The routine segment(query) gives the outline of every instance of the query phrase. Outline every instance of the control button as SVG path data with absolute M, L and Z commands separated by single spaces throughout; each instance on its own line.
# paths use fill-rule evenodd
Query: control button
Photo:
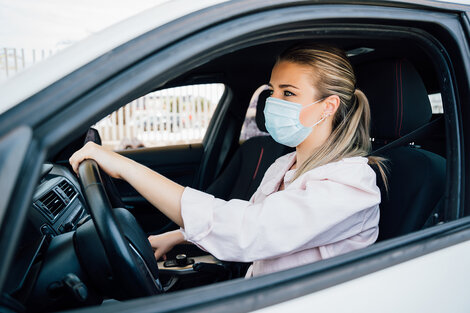
M 86 215 L 80 219 L 77 224 L 77 227 L 79 227 L 92 218 L 91 217 L 90 215 Z
M 194 264 L 194 259 L 188 259 L 186 255 L 184 254 L 178 254 L 174 260 L 168 260 L 163 263 L 164 267 L 183 267 Z
M 88 296 L 88 291 L 86 286 L 85 285 L 75 274 L 69 273 L 64 277 L 63 282 L 66 287 L 78 301 L 83 302 L 87 300 Z
M 69 221 L 71 222 L 68 222 L 63 225 L 64 229 L 66 232 L 71 231 L 74 229 L 75 225 L 74 226 L 73 222 Z
M 46 225 L 42 225 L 40 229 L 40 230 L 42 234 L 47 236 L 49 235 L 53 235 L 54 233 L 52 229 L 51 230 L 50 226 Z
M 187 265 L 188 261 L 187 256 L 184 254 L 179 254 L 177 255 L 176 256 L 176 261 L 177 265 L 182 267 Z
M 88 298 L 88 291 L 86 285 L 81 281 L 79 277 L 72 273 L 68 273 L 61 281 L 56 281 L 51 283 L 47 288 L 49 296 L 52 298 L 58 298 L 62 296 L 66 292 L 72 294 L 77 301 L 81 302 L 85 302 Z
M 177 265 L 175 260 L 169 260 L 164 262 L 164 267 L 176 267 Z

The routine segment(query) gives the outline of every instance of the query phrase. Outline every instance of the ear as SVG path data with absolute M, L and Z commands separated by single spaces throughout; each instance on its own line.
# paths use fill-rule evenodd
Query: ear
M 338 108 L 339 108 L 340 102 L 340 98 L 336 95 L 332 95 L 330 96 L 329 96 L 323 101 L 324 111 L 325 114 L 334 115 Z

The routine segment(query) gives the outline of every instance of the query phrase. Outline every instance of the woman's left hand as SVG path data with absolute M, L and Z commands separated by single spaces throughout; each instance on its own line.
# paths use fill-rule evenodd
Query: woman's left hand
M 175 245 L 179 244 L 184 242 L 184 238 L 182 234 L 179 230 L 174 230 L 176 231 L 172 231 L 158 235 L 149 236 L 148 239 L 151 245 L 154 250 L 154 254 L 157 261 L 161 258 L 166 259 L 166 253 L 172 250 Z

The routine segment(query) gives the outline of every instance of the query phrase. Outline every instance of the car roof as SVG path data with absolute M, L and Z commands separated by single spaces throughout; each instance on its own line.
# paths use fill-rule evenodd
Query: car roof
M 52 57 L 34 65 L 11 78 L 0 85 L 0 94 L 2 94 L 2 100 L 0 104 L 0 114 L 74 71 L 121 45 L 151 30 L 184 16 L 228 0 L 172 0 L 163 3 L 109 27 L 61 51 Z

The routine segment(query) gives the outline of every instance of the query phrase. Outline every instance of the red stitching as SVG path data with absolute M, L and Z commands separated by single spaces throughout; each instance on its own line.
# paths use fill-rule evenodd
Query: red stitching
M 399 132 L 398 134 L 400 138 L 401 136 L 402 125 L 403 117 L 403 110 L 404 112 L 403 105 L 403 93 L 402 86 L 403 88 L 402 79 L 402 60 L 400 60 L 400 87 L 401 105 L 401 112 L 400 125 Z
M 262 157 L 264 149 L 263 148 L 262 146 L 261 150 L 257 166 L 253 176 L 252 180 L 254 180 L 257 174 L 259 167 Z
M 396 88 L 397 106 L 397 110 L 396 123 L 396 127 L 395 132 L 398 137 L 398 123 L 399 107 L 400 109 L 399 102 L 399 96 L 398 79 L 398 62 L 396 62 Z

